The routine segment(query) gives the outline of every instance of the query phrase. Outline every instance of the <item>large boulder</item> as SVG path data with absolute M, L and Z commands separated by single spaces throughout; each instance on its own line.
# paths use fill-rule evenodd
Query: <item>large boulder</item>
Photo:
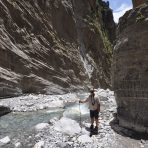
M 1 106 L 0 107 L 0 116 L 2 116 L 11 112 L 11 109 L 9 107 Z
M 120 125 L 140 132 L 148 132 L 148 109 L 147 111 L 148 105 L 148 41 L 147 43 L 148 35 L 148 5 L 145 4 L 140 7 L 127 12 L 120 20 L 117 33 L 118 34 L 117 39 L 116 45 L 114 49 L 113 68 L 113 86 L 118 107 L 118 116 Z

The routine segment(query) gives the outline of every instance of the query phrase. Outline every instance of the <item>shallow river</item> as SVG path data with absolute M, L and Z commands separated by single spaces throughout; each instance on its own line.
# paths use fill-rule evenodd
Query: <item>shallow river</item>
M 85 104 L 79 106 L 79 103 L 69 103 L 63 108 L 61 108 L 41 110 L 33 112 L 13 112 L 1 117 L 0 118 L 0 139 L 6 137 L 4 136 L 9 136 L 11 140 L 12 141 L 8 144 L 4 146 L 1 147 L 4 148 L 14 148 L 14 143 L 21 142 L 22 145 L 21 148 L 32 148 L 35 144 L 41 137 L 37 138 L 38 132 L 35 131 L 35 126 L 40 123 L 48 123 L 51 119 L 55 118 L 59 119 L 64 116 L 75 120 L 80 123 L 80 112 L 81 110 L 81 115 L 83 122 L 86 118 L 88 121 L 89 117 L 89 111 L 87 105 Z M 131 138 L 120 135 L 115 132 L 113 132 L 112 136 L 108 138 L 112 141 L 111 142 L 107 148 L 139 148 L 141 147 L 148 148 L 148 145 L 141 145 L 141 141 L 139 140 L 131 139 Z M 109 109 L 110 104 L 106 102 L 104 105 L 102 101 L 101 109 L 102 113 L 101 111 L 100 117 L 102 118 L 102 124 L 100 125 L 100 133 L 98 136 L 102 137 L 106 135 L 108 129 L 105 129 L 105 127 L 101 128 L 101 125 L 104 126 L 103 120 L 106 121 L 110 120 L 108 119 L 107 119 L 109 114 L 107 114 L 107 109 Z M 78 96 L 78 98 L 82 98 L 86 97 L 83 94 L 82 96 Z M 105 142 L 108 141 L 108 139 L 104 139 L 106 140 L 101 142 Z
M 87 119 L 89 114 L 87 105 L 83 104 L 79 105 L 78 103 L 74 104 L 70 104 L 68 105 L 64 108 L 49 109 L 36 111 L 37 112 L 13 112 L 1 117 L 0 118 L 0 139 L 6 137 L 4 136 L 9 136 L 13 141 L 17 141 L 18 138 L 19 140 L 21 135 L 22 136 L 23 136 L 21 139 L 23 140 L 24 136 L 24 135 L 30 135 L 35 134 L 34 132 L 34 128 L 37 124 L 42 123 L 47 123 L 51 120 L 49 119 L 57 118 L 59 119 L 64 116 L 65 117 L 66 117 L 77 120 L 79 123 L 80 119 L 80 111 L 81 109 L 81 114 L 83 121 L 87 116 Z

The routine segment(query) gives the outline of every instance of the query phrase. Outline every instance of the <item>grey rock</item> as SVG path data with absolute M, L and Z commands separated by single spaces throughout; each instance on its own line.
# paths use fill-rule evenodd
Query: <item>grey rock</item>
M 11 109 L 9 107 L 1 106 L 0 107 L 0 116 L 2 116 L 11 112 Z
M 129 11 L 121 18 L 119 23 L 117 33 L 118 31 L 117 41 L 116 45 L 114 49 L 113 68 L 113 86 L 115 93 L 116 100 L 118 108 L 117 108 L 119 123 L 122 126 L 141 132 L 148 132 L 148 109 L 147 111 L 148 105 L 148 68 L 147 70 L 148 64 L 148 60 L 147 56 L 148 52 L 148 43 L 146 39 L 148 38 L 148 23 L 143 19 L 148 17 L 148 5 L 140 5 L 142 6 L 130 11 Z
M 57 145 L 58 148 L 68 148 L 68 144 L 64 142 L 58 142 Z
M 71 91 L 77 91 L 84 90 L 86 86 L 90 85 L 106 87 L 110 86 L 110 72 L 112 52 L 112 42 L 115 31 L 115 25 L 113 21 L 112 11 L 101 1 L 98 6 L 91 0 L 58 0 L 54 1 L 50 0 L 21 0 L 23 1 L 15 0 L 14 1 L 8 0 L 4 0 L 0 2 L 0 7 L 1 11 L 0 16 L 1 20 L 0 21 L 0 97 L 6 97 L 15 96 L 26 93 L 61 94 Z M 97 11 L 96 5 L 101 9 L 105 6 L 104 12 Z M 109 31 L 111 35 L 109 37 L 104 33 Z

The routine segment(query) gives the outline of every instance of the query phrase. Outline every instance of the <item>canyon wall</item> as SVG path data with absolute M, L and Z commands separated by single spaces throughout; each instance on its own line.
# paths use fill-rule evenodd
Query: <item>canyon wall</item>
M 148 132 L 148 109 L 147 111 L 148 105 L 148 41 L 147 43 L 148 35 L 148 5 L 146 4 L 141 5 L 141 6 L 127 12 L 120 20 L 117 31 L 117 41 L 114 49 L 113 68 L 112 78 L 113 86 L 118 107 L 117 112 L 118 110 L 118 116 L 120 126 L 126 127 L 140 132 Z
M 115 37 L 115 25 L 113 20 L 112 11 L 105 2 L 88 0 L 12 0 L 1 0 L 0 3 L 0 97 L 6 97 L 24 94 L 27 93 L 32 93 L 59 94 L 74 91 L 84 90 L 88 86 L 101 87 L 105 88 L 110 87 L 110 72 L 112 53 L 112 43 Z
M 147 0 L 132 0 L 133 4 L 134 9 L 136 7 L 137 7 L 145 2 Z

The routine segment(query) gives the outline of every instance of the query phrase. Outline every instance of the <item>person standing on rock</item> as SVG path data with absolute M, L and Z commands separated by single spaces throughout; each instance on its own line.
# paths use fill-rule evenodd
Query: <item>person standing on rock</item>
M 90 94 L 88 98 L 84 100 L 79 100 L 79 103 L 84 103 L 88 102 L 90 111 L 90 115 L 91 121 L 90 131 L 94 131 L 98 132 L 98 127 L 99 121 L 98 120 L 100 109 L 100 102 L 98 97 L 95 97 L 95 94 L 94 89 L 91 89 L 90 92 Z M 95 129 L 94 126 L 94 120 L 96 123 Z

